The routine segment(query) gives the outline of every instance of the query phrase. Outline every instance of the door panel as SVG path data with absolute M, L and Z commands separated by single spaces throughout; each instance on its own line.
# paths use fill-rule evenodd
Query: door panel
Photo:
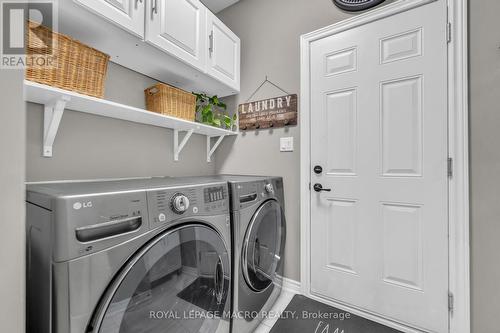
M 238 91 L 240 88 L 240 39 L 212 13 L 208 11 L 207 18 L 207 31 L 209 38 L 208 59 L 208 73 Z
M 423 247 L 422 240 L 422 207 L 392 203 L 381 203 L 383 227 L 384 228 L 383 273 L 383 278 L 385 282 L 417 290 L 423 291 L 423 282 L 422 251 Z
M 381 120 L 382 144 L 381 146 L 383 158 L 382 174 L 385 176 L 422 176 L 422 141 L 423 135 L 422 120 L 423 116 L 422 111 L 422 76 L 400 79 L 392 81 L 381 83 Z
M 318 164 L 325 170 L 319 176 L 311 172 L 311 182 L 320 184 L 331 192 L 311 192 L 311 293 L 370 312 L 381 317 L 427 331 L 448 332 L 448 255 L 447 94 L 446 1 L 438 1 L 315 41 L 311 47 L 311 170 Z
M 357 109 L 356 105 L 357 97 L 356 89 L 348 89 L 327 94 L 327 125 L 329 129 L 327 143 L 329 147 L 339 142 L 343 143 L 339 148 L 328 150 L 327 171 L 328 174 L 349 175 L 354 175 L 356 172 L 357 146 Z
M 153 45 L 173 55 L 179 59 L 203 71 L 206 67 L 205 56 L 206 43 L 205 39 L 206 19 L 206 7 L 198 0 L 151 0 L 150 3 L 147 18 L 147 23 L 146 40 Z
M 326 233 L 329 240 L 327 247 L 327 267 L 334 270 L 338 270 L 353 274 L 357 274 L 357 265 L 355 261 L 356 257 L 356 250 L 359 245 L 356 239 L 357 219 L 357 202 L 353 200 L 328 199 L 329 203 L 328 221 Z
M 226 315 L 230 309 L 231 298 L 230 291 L 230 257 L 225 245 L 218 233 L 208 227 L 191 225 L 163 233 L 152 240 L 137 254 L 128 263 L 110 286 L 106 293 L 93 321 L 94 332 L 108 333 L 145 332 L 218 332 L 229 332 L 229 319 Z M 196 311 L 200 316 L 189 316 L 190 311 Z M 203 262 L 198 262 L 192 258 L 203 258 Z M 154 318 L 158 312 L 162 312 L 160 318 Z
M 73 0 L 99 15 L 104 17 L 113 23 L 144 39 L 144 1 L 134 0 Z

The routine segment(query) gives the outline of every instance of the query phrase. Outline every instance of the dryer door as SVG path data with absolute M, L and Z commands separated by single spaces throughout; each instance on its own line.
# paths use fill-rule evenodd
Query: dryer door
M 114 280 L 106 292 L 90 326 L 88 331 L 104 333 L 169 332 L 229 332 L 230 292 L 230 259 L 226 244 L 216 231 L 203 225 L 189 225 L 164 232 L 153 239 L 134 255 Z
M 245 279 L 250 288 L 258 292 L 263 291 L 269 287 L 273 282 L 276 274 L 281 264 L 281 260 L 285 239 L 285 223 L 283 210 L 277 200 L 268 200 L 259 207 L 252 218 L 246 233 L 243 244 L 242 259 L 242 268 Z

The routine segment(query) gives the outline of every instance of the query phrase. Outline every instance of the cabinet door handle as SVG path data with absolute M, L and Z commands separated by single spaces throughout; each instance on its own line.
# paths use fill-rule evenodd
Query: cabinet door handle
M 212 31 L 209 36 L 209 54 L 211 58 L 214 50 L 214 46 L 213 31 Z

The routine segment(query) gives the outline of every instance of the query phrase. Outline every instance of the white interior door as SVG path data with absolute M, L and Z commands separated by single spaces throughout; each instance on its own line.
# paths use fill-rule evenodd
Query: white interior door
M 311 184 L 320 184 L 331 192 L 311 190 L 311 293 L 357 308 L 390 320 L 427 331 L 448 332 L 448 187 L 447 164 L 447 69 L 446 0 L 438 1 L 315 41 L 311 45 Z M 314 173 L 315 166 L 322 166 L 322 173 Z
M 199 69 L 205 72 L 206 66 L 206 40 L 205 36 L 206 26 L 206 7 L 198 0 L 148 0 L 148 7 L 146 40 L 153 45 L 167 52 L 190 65 Z
M 144 9 L 144 1 L 136 0 L 74 0 L 78 3 L 99 15 L 104 17 L 110 21 L 144 39 L 144 24 L 145 20 Z

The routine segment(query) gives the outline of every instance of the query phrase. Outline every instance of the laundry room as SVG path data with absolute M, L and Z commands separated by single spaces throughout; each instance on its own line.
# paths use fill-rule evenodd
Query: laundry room
M 500 267 L 498 263 L 499 167 L 497 97 L 500 84 L 499 2 L 489 0 L 0 0 L 0 82 L 2 138 L 9 150 L 0 163 L 1 213 L 0 270 L 2 278 L 0 314 L 1 332 L 71 333 L 154 332 L 181 333 L 410 332 L 497 333 Z

